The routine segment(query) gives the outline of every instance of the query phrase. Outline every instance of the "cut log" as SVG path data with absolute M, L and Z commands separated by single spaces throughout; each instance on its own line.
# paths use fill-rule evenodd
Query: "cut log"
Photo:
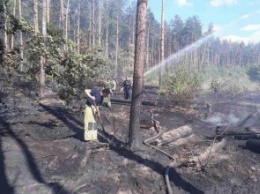
M 199 137 L 194 134 L 191 134 L 190 136 L 182 138 L 179 139 L 168 144 L 170 145 L 167 146 L 176 147 L 183 145 L 188 144 L 189 144 L 199 141 Z
M 187 137 L 191 135 L 192 134 L 193 134 L 192 128 L 190 126 L 184 125 L 186 126 L 182 126 L 178 128 L 168 131 L 162 134 L 161 138 L 157 140 L 157 145 L 160 146 L 164 146 L 168 144 L 181 138 Z
M 131 105 L 131 101 L 129 100 L 114 99 L 110 98 L 112 99 L 110 99 L 112 104 L 116 104 L 127 105 Z M 155 102 L 149 101 L 142 101 L 142 105 L 151 106 L 156 106 L 157 104 Z

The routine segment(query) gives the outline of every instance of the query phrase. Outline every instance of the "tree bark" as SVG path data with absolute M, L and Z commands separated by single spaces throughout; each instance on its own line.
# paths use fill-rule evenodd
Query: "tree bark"
M 147 30 L 147 34 L 146 49 L 146 53 L 145 51 L 146 55 L 145 53 L 146 58 L 145 69 L 148 70 L 149 68 L 149 57 L 150 57 L 149 53 L 149 49 L 150 45 L 149 46 L 150 42 L 149 40 L 150 36 L 150 32 L 149 27 L 150 29 L 149 23 L 148 21 L 147 26 L 148 29 Z
M 131 108 L 130 116 L 129 133 L 129 141 L 130 147 L 132 150 L 136 150 L 140 148 L 140 125 L 139 121 L 141 104 L 142 98 L 142 93 L 144 81 L 144 67 L 145 59 L 144 55 L 145 51 L 146 29 L 147 11 L 147 0 L 138 0 L 137 3 L 137 8 L 136 27 L 135 50 L 134 72 L 133 81 L 133 88 Z
M 23 35 L 21 30 L 20 29 L 19 36 L 19 41 L 20 57 L 20 70 L 23 71 Z M 21 0 L 19 0 L 18 3 L 19 3 L 18 6 L 19 11 L 18 14 L 19 20 L 23 19 L 22 18 L 22 7 Z
M 102 27 L 103 13 L 103 0 L 99 0 L 99 9 L 98 24 L 98 45 L 101 46 L 101 40 L 102 36 L 101 35 Z
M 136 24 L 135 20 L 136 20 L 135 16 L 133 13 L 132 24 L 132 45 L 134 45 L 135 37 L 135 28 Z
M 119 15 L 117 11 L 116 27 L 116 44 L 115 59 L 115 65 L 114 72 L 114 76 L 117 77 L 118 71 L 118 60 L 119 44 L 119 23 L 118 19 L 119 21 Z
M 59 21 L 59 25 L 63 30 L 64 20 L 64 10 L 63 6 L 64 6 L 63 0 L 60 0 L 60 16 Z
M 164 0 L 162 0 L 161 18 L 161 40 L 160 55 L 160 59 L 162 63 L 163 64 L 164 64 Z M 159 72 L 159 85 L 163 84 L 162 83 L 162 74 L 164 70 L 165 67 L 163 66 L 165 65 L 161 65 Z
M 46 3 L 46 22 L 49 23 L 50 21 L 50 0 L 47 0 Z
M 14 34 L 11 34 L 10 45 L 10 49 L 13 49 L 14 47 Z M 16 14 L 16 0 L 14 0 L 13 7 L 13 15 L 15 18 Z
M 7 50 L 8 48 L 8 44 L 7 29 L 7 12 L 6 8 L 7 10 L 6 5 L 6 4 L 7 3 L 3 2 L 3 13 L 4 17 L 3 15 L 4 19 L 4 36 L 3 40 L 4 50 Z
M 95 19 L 94 15 L 95 17 L 95 7 L 94 0 L 92 0 L 92 39 L 93 43 L 92 44 L 94 48 L 96 44 L 96 35 L 95 37 L 96 34 L 96 30 Z
M 107 58 L 109 54 L 108 54 L 109 40 L 108 41 L 109 33 L 109 24 L 107 20 L 106 24 L 106 28 L 105 33 L 106 33 L 105 38 L 105 55 Z
M 67 1 L 66 14 L 65 29 L 65 40 L 69 39 L 68 38 L 68 26 L 69 14 L 70 0 Z
M 43 98 L 44 96 L 45 78 L 45 70 L 44 68 L 45 60 L 44 56 L 41 56 L 40 63 L 40 89 L 39 94 L 40 98 Z M 46 23 L 46 0 L 42 0 L 42 35 L 44 39 L 44 43 L 45 42 L 45 38 L 47 34 Z
M 78 13 L 77 28 L 77 50 L 80 55 L 80 23 L 81 9 L 81 5 L 79 2 L 78 9 Z
M 89 1 L 88 6 L 89 17 L 88 20 L 89 18 L 88 25 L 88 34 L 89 32 L 88 37 L 88 45 L 91 49 L 92 47 L 92 42 L 93 44 L 92 39 L 92 26 L 93 28 L 92 23 L 92 1 Z
M 38 0 L 34 0 L 34 32 L 35 36 L 39 31 L 38 20 Z

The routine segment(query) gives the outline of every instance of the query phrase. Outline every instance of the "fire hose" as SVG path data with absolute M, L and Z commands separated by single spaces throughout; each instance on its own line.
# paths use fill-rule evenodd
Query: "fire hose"
M 162 153 L 167 156 L 174 161 L 170 163 L 166 168 L 165 174 L 165 178 L 167 189 L 169 194 L 173 194 L 172 189 L 170 185 L 169 177 L 168 173 L 169 175 L 169 170 L 175 163 L 175 158 L 168 153 L 164 151 L 156 146 L 152 145 L 147 142 L 149 142 L 156 139 L 161 136 L 164 131 L 165 133 L 165 129 L 161 130 L 161 129 L 160 125 L 158 128 L 158 121 L 157 121 L 154 119 L 151 120 L 155 123 L 154 124 L 155 130 L 159 132 L 154 136 L 146 139 L 142 142 L 147 146 L 150 147 Z

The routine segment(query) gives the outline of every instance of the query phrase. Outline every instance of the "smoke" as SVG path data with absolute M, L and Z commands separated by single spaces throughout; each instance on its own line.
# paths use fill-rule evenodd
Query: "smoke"
M 206 122 L 216 126 L 227 126 L 225 125 L 237 126 L 241 121 L 241 119 L 237 117 L 232 113 L 231 113 L 228 115 L 226 115 L 222 113 L 213 113 L 215 114 L 211 115 L 204 120 L 204 122 Z

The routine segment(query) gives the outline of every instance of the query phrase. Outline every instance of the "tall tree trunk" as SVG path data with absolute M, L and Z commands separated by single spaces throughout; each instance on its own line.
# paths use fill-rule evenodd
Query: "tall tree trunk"
M 107 20 L 106 25 L 106 29 L 105 34 L 106 32 L 105 39 L 105 54 L 107 58 L 109 54 L 108 54 L 109 40 L 108 41 L 109 33 L 109 23 Z
M 45 62 L 45 57 L 43 56 L 41 56 L 40 63 L 40 88 L 39 95 L 41 98 L 44 97 L 45 78 L 45 72 L 44 68 Z M 46 0 L 42 0 L 42 35 L 45 43 L 45 38 L 47 34 L 46 23 Z
M 38 18 L 38 0 L 34 0 L 34 33 L 35 35 L 39 32 L 39 28 L 38 21 L 39 23 Z
M 68 28 L 69 14 L 70 0 L 67 0 L 66 14 L 65 29 L 65 40 L 69 39 L 68 38 Z
M 64 29 L 63 24 L 64 26 L 64 4 L 63 0 L 60 0 L 60 9 L 59 24 L 60 28 Z M 63 34 L 65 34 L 64 32 Z
M 93 44 L 92 39 L 92 26 L 93 28 L 92 21 L 92 1 L 89 1 L 88 6 L 89 17 L 88 20 L 89 18 L 88 27 L 88 33 L 89 31 L 88 38 L 88 45 L 91 49 L 92 47 L 92 42 Z
M 23 35 L 21 30 L 20 29 L 19 36 L 19 41 L 20 57 L 20 70 L 23 71 Z M 18 15 L 20 21 L 22 18 L 22 7 L 21 0 L 18 0 L 18 11 L 19 9 Z
M 136 22 L 135 14 L 133 14 L 132 21 L 132 45 L 134 45 L 135 37 L 135 29 L 136 24 L 135 20 Z
M 8 48 L 8 43 L 7 28 L 7 10 L 5 1 L 1 3 L 3 3 L 3 15 L 4 19 L 3 17 L 4 21 L 4 31 L 3 42 L 4 50 L 7 50 Z
M 50 0 L 47 0 L 46 3 L 46 22 L 49 23 L 50 21 Z
M 134 150 L 139 149 L 141 145 L 140 138 L 140 125 L 139 121 L 141 104 L 142 99 L 142 95 L 144 80 L 144 65 L 145 59 L 144 55 L 145 51 L 146 29 L 147 9 L 147 1 L 149 0 L 138 0 L 137 3 L 137 7 L 136 28 L 135 51 L 134 71 L 133 82 L 133 88 L 131 108 L 130 116 L 129 133 L 129 141 L 131 149 Z
M 145 57 L 146 55 L 146 60 L 145 67 L 147 71 L 149 67 L 149 56 L 150 58 L 149 52 L 149 48 L 150 40 L 149 42 L 150 34 L 150 30 L 149 29 L 150 25 L 149 27 L 149 22 L 147 22 L 147 34 L 146 49 L 146 53 Z
M 13 49 L 14 47 L 14 35 L 12 32 L 10 42 L 10 49 Z M 15 18 L 16 14 L 16 0 L 14 0 L 13 5 L 13 15 Z
M 92 0 L 92 35 L 93 35 L 92 39 L 93 43 L 92 44 L 94 48 L 96 44 L 95 40 L 96 42 L 95 38 L 96 40 L 96 35 L 95 37 L 96 33 L 95 34 L 96 30 L 95 17 L 94 18 L 95 14 L 95 7 L 94 0 Z
M 101 39 L 102 35 L 101 37 L 102 26 L 103 12 L 103 0 L 99 0 L 99 8 L 98 23 L 98 45 L 101 46 Z
M 164 68 L 164 0 L 162 0 L 161 18 L 161 38 L 160 53 L 160 57 L 162 64 L 159 71 L 159 85 L 163 84 L 162 83 L 162 74 L 164 70 L 165 66 Z
M 116 44 L 115 59 L 115 65 L 114 72 L 114 76 L 117 77 L 118 71 L 118 58 L 119 46 L 119 42 L 118 44 L 119 40 L 119 23 L 118 19 L 119 21 L 119 15 L 117 11 L 116 29 Z
M 78 12 L 77 27 L 77 50 L 80 55 L 80 23 L 81 9 L 81 4 L 79 3 L 77 12 Z

